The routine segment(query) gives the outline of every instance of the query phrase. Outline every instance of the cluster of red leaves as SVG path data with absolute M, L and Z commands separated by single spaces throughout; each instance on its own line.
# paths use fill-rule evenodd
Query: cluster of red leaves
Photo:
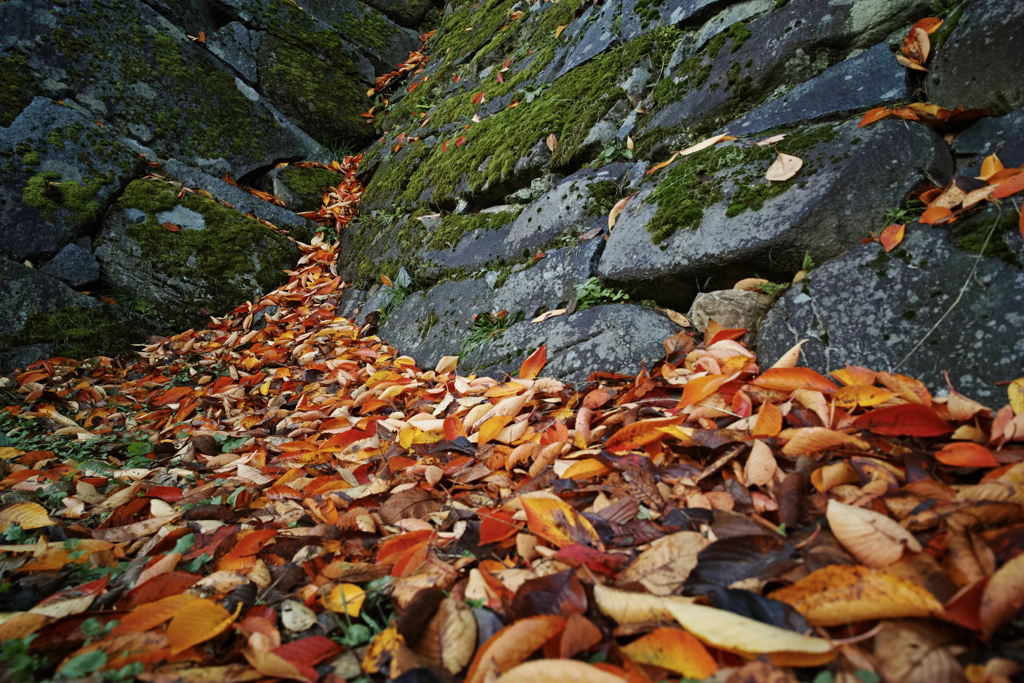
M 990 115 L 988 111 L 983 109 L 967 109 L 960 107 L 950 110 L 943 108 L 938 105 L 921 103 L 912 103 L 907 105 L 888 108 L 880 107 L 872 109 L 865 113 L 860 122 L 859 127 L 865 126 L 887 117 L 892 116 L 925 124 L 945 135 L 955 135 L 963 130 L 977 119 Z
M 984 158 L 979 176 L 975 178 L 957 177 L 945 187 L 933 187 L 913 196 L 927 207 L 918 219 L 919 223 L 929 225 L 944 225 L 952 223 L 967 215 L 1024 191 L 1024 168 L 1004 168 L 996 153 Z M 901 243 L 905 233 L 905 224 L 892 224 L 884 229 L 877 238 L 874 234 L 862 242 L 880 241 L 887 253 Z M 1022 238 L 1024 238 L 1024 212 L 1020 212 L 1019 227 Z
M 343 162 L 333 161 L 327 165 L 316 162 L 300 162 L 293 165 L 302 168 L 322 168 L 344 174 L 343 181 L 323 195 L 321 206 L 317 211 L 299 213 L 301 217 L 311 220 L 320 225 L 332 225 L 339 234 L 356 216 L 360 199 L 365 188 L 355 177 L 363 155 L 361 153 L 353 157 L 346 157 Z
M 409 74 L 414 77 L 420 74 L 426 67 L 429 57 L 424 51 L 429 40 L 435 33 L 435 30 L 419 36 L 423 44 L 419 51 L 410 52 L 408 59 L 397 66 L 395 70 L 377 77 L 374 86 L 367 91 L 367 97 L 372 98 L 376 96 L 386 97 L 392 91 L 399 81 Z M 374 120 L 376 105 L 368 111 L 359 115 L 368 121 Z M 426 76 L 423 81 L 412 83 L 409 88 L 410 93 L 422 83 L 426 81 Z M 387 106 L 386 98 L 382 103 Z

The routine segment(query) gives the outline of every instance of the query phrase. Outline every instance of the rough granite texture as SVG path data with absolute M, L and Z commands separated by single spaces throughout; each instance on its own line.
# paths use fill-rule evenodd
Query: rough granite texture
M 77 288 L 98 280 L 100 276 L 100 265 L 91 251 L 77 244 L 73 243 L 67 245 L 51 260 L 39 269 L 39 272 L 61 280 L 70 286 Z
M 824 373 L 852 364 L 907 375 L 923 381 L 935 394 L 946 394 L 945 370 L 956 390 L 994 409 L 1005 403 L 1006 389 L 994 383 L 1018 378 L 1024 363 L 1024 269 L 1001 260 L 965 252 L 948 237 L 947 229 L 913 224 L 907 226 L 907 237 L 888 257 L 877 243 L 862 246 L 813 270 L 807 280 L 789 290 L 769 313 L 758 333 L 759 364 L 769 368 L 785 351 L 802 339 L 810 340 L 803 347 L 802 359 L 808 366 Z M 990 245 L 1005 240 L 1007 250 L 1020 256 L 1024 251 L 1019 232 L 1011 229 L 1002 236 L 994 233 Z M 973 226 L 990 226 L 998 214 L 991 210 L 972 220 Z
M 100 302 L 90 297 L 77 293 L 61 281 L 19 263 L 0 258 L 0 336 L 14 333 L 20 330 L 30 316 L 37 314 L 47 314 L 66 307 L 90 308 L 100 306 Z

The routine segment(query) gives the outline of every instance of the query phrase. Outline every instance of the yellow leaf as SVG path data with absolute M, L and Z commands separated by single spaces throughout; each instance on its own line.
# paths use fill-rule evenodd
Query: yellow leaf
M 594 459 L 588 458 L 589 459 L 578 460 L 568 467 L 561 475 L 561 479 L 583 480 L 605 475 L 610 473 L 611 469 L 599 461 Z
M 736 138 L 725 133 L 708 138 L 677 153 L 682 156 L 687 156 L 703 150 L 723 141 L 735 140 Z
M 147 631 L 171 619 L 183 607 L 198 598 L 190 593 L 182 593 L 177 595 L 172 595 L 156 601 L 140 605 L 121 620 L 111 633 L 116 636 L 127 633 Z
M 525 681 L 532 683 L 565 683 L 569 681 L 585 681 L 589 683 L 626 683 L 626 679 L 581 661 L 569 659 L 544 659 L 523 663 L 511 669 L 496 679 L 493 683 L 521 683 Z
M 54 522 L 48 517 L 46 509 L 37 503 L 32 502 L 12 503 L 0 511 L 0 531 L 6 530 L 11 524 L 16 524 L 25 530 L 29 530 L 51 526 Z
M 601 548 L 602 545 L 596 531 L 589 521 L 568 504 L 556 497 L 542 496 L 526 496 L 519 498 L 527 516 L 527 521 L 530 531 L 558 547 L 580 544 Z
M 983 180 L 987 180 L 1000 171 L 1004 169 L 1002 162 L 998 159 L 997 155 L 994 153 L 984 159 L 981 168 L 981 174 L 975 179 Z
M 764 653 L 778 666 L 815 666 L 829 662 L 836 656 L 833 647 L 827 640 L 804 635 L 760 622 L 734 613 L 706 606 L 693 604 L 684 598 L 674 596 L 660 597 L 611 589 L 598 584 L 594 586 L 594 597 L 601 611 L 621 624 L 630 624 L 674 618 L 682 627 L 706 644 L 752 659 Z
M 611 210 L 608 217 L 608 225 L 609 229 L 614 227 L 618 217 L 624 209 L 626 205 L 633 195 L 632 194 L 618 201 Z
M 472 659 L 476 647 L 477 625 L 472 611 L 466 602 L 449 597 L 442 601 L 439 608 L 413 649 L 420 656 L 425 658 L 436 666 L 441 666 L 453 675 L 458 674 Z
M 891 574 L 861 566 L 843 565 L 830 565 L 812 573 L 790 586 L 771 593 L 768 597 L 791 605 L 814 626 L 836 626 L 870 620 L 915 617 L 944 617 L 944 607 L 931 593 L 915 584 Z
M 343 583 L 335 586 L 327 595 L 322 597 L 321 601 L 324 606 L 337 613 L 345 613 L 352 617 L 358 617 L 366 595 L 365 591 L 359 586 L 348 583 Z
M 564 24 L 566 25 L 561 25 L 556 28 L 555 33 L 555 39 L 557 40 L 560 36 L 563 31 L 570 25 L 568 24 Z
M 873 386 L 853 385 L 841 388 L 834 396 L 837 405 L 842 408 L 850 410 L 857 406 L 868 407 L 887 402 L 895 396 L 893 392 Z
M 795 176 L 802 166 L 804 162 L 798 157 L 781 153 L 778 153 L 776 161 L 771 165 L 766 173 L 766 179 L 770 181 L 785 181 Z
M 650 175 L 672 164 L 678 158 L 679 154 L 678 152 L 672 155 L 667 161 L 660 162 L 649 169 L 644 175 Z
M 1015 415 L 1019 415 L 1024 413 L 1024 377 L 1014 380 L 1008 387 L 1008 393 L 1010 404 Z
M 7 460 L 15 458 L 21 456 L 26 452 L 19 449 L 11 447 L 0 447 L 0 460 Z

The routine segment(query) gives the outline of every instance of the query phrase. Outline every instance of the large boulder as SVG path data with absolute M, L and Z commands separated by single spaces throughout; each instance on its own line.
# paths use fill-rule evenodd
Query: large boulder
M 314 154 L 320 146 L 289 121 L 204 46 L 189 39 L 184 31 L 138 0 L 123 0 L 115 12 L 83 0 L 69 0 L 56 5 L 48 0 L 11 0 L 0 4 L 0 20 L 4 36 L 0 49 L 0 60 L 21 64 L 22 78 L 28 77 L 35 92 L 63 101 L 83 112 L 89 121 L 98 120 L 142 150 L 147 149 L 164 158 L 175 156 L 212 168 L 218 176 L 228 171 L 239 177 L 281 159 Z
M 40 358 L 59 356 L 81 359 L 101 354 L 114 356 L 140 337 L 141 328 L 122 319 L 120 313 L 92 298 L 76 292 L 60 281 L 22 264 L 0 258 L 0 371 L 5 373 L 16 367 L 22 367 Z
M 757 344 L 761 366 L 768 367 L 796 342 L 807 339 L 802 355 L 803 363 L 823 373 L 851 364 L 908 375 L 923 381 L 933 393 L 947 391 L 946 371 L 955 390 L 995 409 L 1005 401 L 1005 389 L 997 383 L 1018 378 L 1024 365 L 1024 244 L 1017 228 L 1017 212 L 991 208 L 976 216 L 941 228 L 914 223 L 906 227 L 907 236 L 898 248 L 888 254 L 876 243 L 859 247 L 811 272 L 808 278 L 788 291 L 772 309 L 759 331 Z
M 818 264 L 860 244 L 869 230 L 883 228 L 886 210 L 899 206 L 922 177 L 945 183 L 951 176 L 954 164 L 941 138 L 926 127 L 886 120 L 862 129 L 851 121 L 842 124 L 811 126 L 791 132 L 777 147 L 778 151 L 801 157 L 805 165 L 792 180 L 772 183 L 763 178 L 766 170 L 776 157 L 776 151 L 740 142 L 722 144 L 681 159 L 646 182 L 618 218 L 599 266 L 600 276 L 633 293 L 685 311 L 699 289 L 723 289 L 746 277 L 756 276 L 788 282 L 809 257 Z
M 1024 107 L 1024 80 L 1020 77 L 1024 69 L 1024 4 L 1016 0 L 977 0 L 962 10 L 957 10 L 949 19 L 949 36 L 937 48 L 929 64 L 929 70 L 925 83 L 930 101 L 948 107 L 986 108 L 996 112 L 1003 112 Z
M 286 281 L 285 269 L 293 267 L 300 252 L 287 238 L 258 221 L 220 203 L 197 194 L 188 193 L 180 200 L 181 188 L 168 182 L 148 179 L 132 182 L 107 214 L 95 253 L 101 264 L 104 280 L 116 290 L 120 302 L 161 326 L 185 328 L 200 324 L 210 315 L 222 315 L 244 301 L 258 299 Z
M 128 183 L 141 166 L 139 156 L 117 142 L 107 131 L 69 107 L 60 105 L 38 96 L 22 110 L 7 128 L 0 127 L 0 252 L 17 260 L 46 258 L 53 255 L 77 238 L 94 232 L 104 211 Z

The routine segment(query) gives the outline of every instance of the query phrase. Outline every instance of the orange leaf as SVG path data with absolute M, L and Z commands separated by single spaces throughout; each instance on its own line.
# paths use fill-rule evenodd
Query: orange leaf
M 635 422 L 621 429 L 610 437 L 605 445 L 605 449 L 614 452 L 618 452 L 638 449 L 663 437 L 666 433 L 658 428 L 681 424 L 686 419 L 686 415 L 679 415 L 674 417 L 643 420 Z M 721 376 L 712 376 L 713 379 L 720 378 L 724 381 L 729 377 Z
M 466 142 L 466 138 L 463 136 L 459 136 L 455 141 L 456 147 L 461 147 Z
M 526 513 L 528 526 L 531 532 L 543 538 L 559 548 L 574 544 L 588 545 L 594 547 L 603 548 L 598 536 L 592 524 L 568 504 L 558 498 L 543 496 L 531 496 L 519 498 Z
M 994 199 L 1002 199 L 1010 196 L 1024 190 L 1024 173 L 1018 173 L 999 183 L 991 196 Z
M 565 628 L 566 619 L 560 616 L 542 615 L 519 620 L 501 630 L 485 642 L 476 653 L 465 679 L 465 683 L 482 683 L 489 678 L 488 674 L 493 670 L 503 673 L 524 661 L 547 641 L 553 638 Z
M 515 419 L 515 415 L 497 415 L 486 420 L 480 428 L 477 441 L 478 445 L 484 445 L 493 439 L 511 422 Z
M 956 442 L 944 446 L 935 456 L 938 461 L 947 465 L 963 467 L 998 467 L 999 463 L 994 458 L 989 450 L 983 446 L 969 442 Z
M 197 599 L 183 606 L 171 620 L 166 633 L 172 654 L 176 654 L 215 637 L 227 629 L 240 613 L 244 603 L 239 602 L 234 614 L 230 613 L 219 604 L 211 599 Z
M 725 340 L 737 340 L 748 332 L 748 330 L 743 328 L 722 328 L 716 332 L 707 346 L 711 346 L 717 342 Z
M 430 540 L 434 536 L 434 531 L 425 529 L 391 537 L 385 541 L 378 552 L 376 564 L 389 564 L 395 562 L 399 556 L 417 544 Z
M 160 406 L 178 402 L 187 395 L 193 392 L 193 388 L 186 386 L 179 386 L 168 390 L 162 393 L 157 399 L 153 401 L 153 404 Z
M 781 431 L 783 418 L 781 412 L 778 407 L 771 403 L 766 401 L 762 405 L 756 422 L 753 429 L 752 436 L 759 438 L 770 438 L 776 436 Z
M 880 107 L 870 110 L 864 114 L 858 126 L 861 127 L 877 121 L 890 115 L 892 112 L 888 109 Z
M 502 541 L 513 536 L 522 528 L 521 524 L 514 521 L 510 514 L 500 511 L 491 511 L 486 508 L 482 508 L 476 512 L 481 519 L 479 530 L 479 546 Z
M 880 235 L 880 241 L 886 252 L 889 252 L 901 243 L 904 237 L 905 225 L 901 224 L 892 224 L 885 228 Z
M 879 434 L 894 436 L 934 437 L 952 432 L 953 428 L 944 421 L 930 408 L 919 404 L 909 403 L 895 406 L 879 408 L 859 416 L 854 421 L 854 426 L 860 429 L 866 429 Z
M 657 629 L 622 648 L 623 652 L 635 662 L 664 668 L 688 678 L 702 680 L 717 672 L 718 667 L 715 661 L 704 646 L 697 638 L 678 628 L 663 627 Z
M 926 210 L 918 220 L 920 224 L 930 225 L 952 214 L 951 209 L 944 207 L 933 207 Z
M 800 389 L 809 389 L 826 393 L 833 393 L 839 388 L 826 378 L 810 368 L 798 367 L 791 368 L 772 368 L 766 371 L 750 383 L 756 386 L 779 391 L 790 392 Z
M 147 631 L 174 617 L 181 608 L 198 598 L 190 593 L 177 594 L 149 603 L 145 603 L 137 607 L 128 615 L 121 620 L 111 633 L 115 636 L 133 632 L 140 632 Z
M 519 376 L 520 379 L 531 379 L 535 378 L 546 363 L 546 345 L 542 345 L 524 361 L 520 369 Z
M 935 17 L 928 17 L 920 20 L 911 27 L 913 29 L 922 29 L 928 34 L 934 33 L 943 23 L 942 19 Z
M 650 175 L 662 169 L 667 167 L 673 163 L 678 157 L 678 153 L 674 154 L 666 161 L 661 162 L 651 167 L 644 175 Z
M 474 96 L 471 101 L 471 105 L 478 105 L 483 101 L 484 97 L 484 92 L 481 91 Z
M 677 409 L 681 409 L 700 402 L 717 392 L 720 387 L 730 380 L 730 376 L 726 375 L 708 375 L 690 381 L 685 385 L 682 397 L 679 404 L 677 405 Z

